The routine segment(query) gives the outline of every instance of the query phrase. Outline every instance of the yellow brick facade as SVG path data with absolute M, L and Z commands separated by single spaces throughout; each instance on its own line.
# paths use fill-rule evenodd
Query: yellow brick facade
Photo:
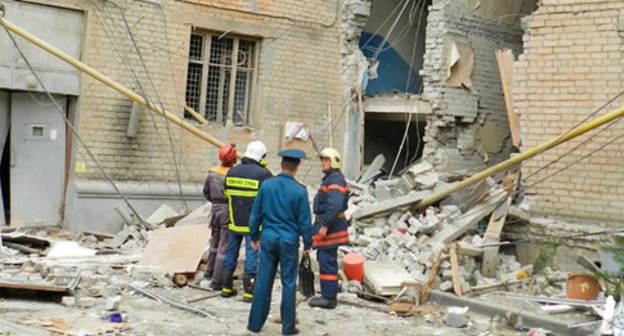
M 593 119 L 621 107 L 624 101 L 620 95 L 624 83 L 623 60 L 622 56 L 623 44 L 624 1 L 565 1 L 545 0 L 529 20 L 529 29 L 525 37 L 525 50 L 515 65 L 514 92 L 514 104 L 520 116 L 523 136 L 523 150 L 529 149 L 567 132 L 588 118 Z M 624 139 L 617 138 L 624 133 L 624 125 L 620 121 L 600 133 L 593 131 L 527 161 L 523 167 L 524 181 L 529 187 L 531 212 L 537 214 L 621 222 L 624 214 L 624 206 L 620 200 L 624 195 Z M 539 169 L 561 157 L 559 161 L 540 171 Z M 559 170 L 563 170 L 542 182 L 538 182 Z M 586 157 L 591 151 L 596 151 L 593 155 Z M 603 105 L 607 106 L 594 115 Z M 563 169 L 572 163 L 571 168 Z

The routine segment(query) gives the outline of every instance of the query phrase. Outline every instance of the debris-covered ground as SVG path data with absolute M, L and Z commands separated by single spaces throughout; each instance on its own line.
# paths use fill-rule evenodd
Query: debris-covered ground
M 597 270 L 592 260 L 585 260 L 586 274 L 575 274 L 551 268 L 548 255 L 543 255 L 532 264 L 521 265 L 514 254 L 506 254 L 498 245 L 505 220 L 523 218 L 522 204 L 517 196 L 517 174 L 486 180 L 463 193 L 457 193 L 437 203 L 418 208 L 413 205 L 464 178 L 458 175 L 438 175 L 426 162 L 412 167 L 395 180 L 350 184 L 353 194 L 347 216 L 350 221 L 351 246 L 339 248 L 340 261 L 348 253 L 363 258 L 363 283 L 353 279 L 351 265 L 342 266 L 339 305 L 335 310 L 312 309 L 302 297 L 298 306 L 299 328 L 303 335 L 342 335 L 346 333 L 365 335 L 570 335 L 603 334 L 616 328 L 619 309 L 590 274 Z M 68 231 L 50 227 L 2 229 L 0 284 L 1 300 L 0 335 L 46 335 L 50 334 L 85 335 L 106 334 L 129 335 L 248 335 L 246 324 L 249 307 L 241 298 L 225 299 L 209 289 L 209 282 L 203 278 L 205 252 L 210 234 L 206 221 L 211 207 L 207 204 L 184 217 L 164 205 L 145 220 L 125 218 L 126 228 L 115 235 Z M 262 333 L 280 334 L 279 314 L 280 286 L 276 281 L 271 315 Z M 310 187 L 310 200 L 315 191 Z

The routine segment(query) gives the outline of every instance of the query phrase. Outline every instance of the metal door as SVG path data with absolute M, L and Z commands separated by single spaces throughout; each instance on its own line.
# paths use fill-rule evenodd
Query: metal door
M 3 151 L 6 143 L 9 129 L 10 122 L 9 115 L 9 100 L 10 96 L 8 92 L 4 91 L 0 91 L 0 158 L 2 158 Z M 4 205 L 2 191 L 2 183 L 0 179 L 0 224 L 5 224 Z
M 11 225 L 30 224 L 60 224 L 62 219 L 62 207 L 64 195 L 64 182 L 66 139 L 66 129 L 64 119 L 47 95 L 38 93 L 14 93 L 11 97 L 11 165 L 10 173 L 11 187 Z M 65 114 L 67 102 L 65 96 L 53 95 L 61 109 Z

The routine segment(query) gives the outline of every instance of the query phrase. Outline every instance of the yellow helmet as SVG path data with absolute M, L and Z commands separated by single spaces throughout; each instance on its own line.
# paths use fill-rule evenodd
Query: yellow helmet
M 331 162 L 331 168 L 336 169 L 340 169 L 342 160 L 340 154 L 336 149 L 332 148 L 325 148 L 318 154 L 319 158 L 329 158 Z

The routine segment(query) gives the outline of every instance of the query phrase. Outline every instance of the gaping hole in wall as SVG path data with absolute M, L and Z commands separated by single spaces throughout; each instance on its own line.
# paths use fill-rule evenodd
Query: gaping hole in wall
M 409 124 L 408 132 L 402 150 L 399 151 L 405 133 L 406 121 L 402 120 L 392 120 L 383 115 L 375 113 L 367 113 L 365 123 L 365 150 L 364 161 L 368 163 L 372 162 L 378 154 L 383 154 L 386 160 L 381 170 L 383 176 L 387 176 L 392 169 L 397 154 L 398 158 L 394 171 L 394 175 L 417 160 L 422 156 L 423 146 L 422 140 L 425 130 L 426 122 L 422 121 L 412 120 Z
M 408 166 L 422 156 L 425 116 L 431 112 L 430 106 L 420 98 L 423 86 L 419 72 L 423 66 L 428 9 L 432 0 L 373 0 L 369 18 L 362 32 L 359 42 L 360 49 L 370 64 L 365 80 L 365 94 L 364 98 L 365 126 L 364 164 L 370 164 L 378 154 L 383 154 L 386 160 L 382 170 L 386 174 L 399 171 Z

